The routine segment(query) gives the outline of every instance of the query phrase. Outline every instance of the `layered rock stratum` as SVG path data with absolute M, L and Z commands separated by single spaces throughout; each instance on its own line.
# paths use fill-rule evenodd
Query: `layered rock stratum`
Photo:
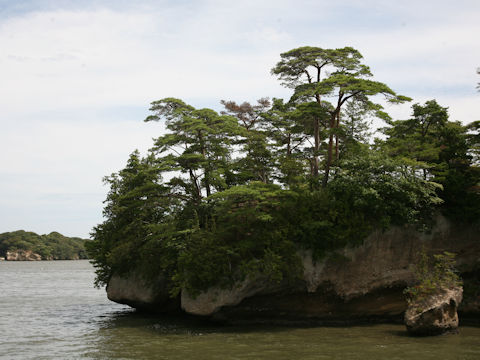
M 478 277 L 480 266 L 480 225 L 465 226 L 454 224 L 440 216 L 431 230 L 427 232 L 418 231 L 414 226 L 393 227 L 386 231 L 378 230 L 369 235 L 361 246 L 341 248 L 321 259 L 314 260 L 309 250 L 299 251 L 304 267 L 303 278 L 294 284 L 273 284 L 261 277 L 250 278 L 227 289 L 213 287 L 194 297 L 184 290 L 176 303 L 184 312 L 230 322 L 291 322 L 346 323 L 370 321 L 401 321 L 407 306 L 403 293 L 404 289 L 414 281 L 413 269 L 422 250 L 430 254 L 436 254 L 448 251 L 456 254 L 457 266 L 461 274 L 469 277 L 465 283 L 467 296 L 459 310 L 468 316 L 480 316 L 479 297 L 480 281 Z M 165 287 L 146 282 L 137 275 L 120 278 L 114 275 L 107 286 L 110 300 L 160 312 L 171 311 L 175 301 L 168 298 Z M 111 296 L 115 292 L 122 296 Z

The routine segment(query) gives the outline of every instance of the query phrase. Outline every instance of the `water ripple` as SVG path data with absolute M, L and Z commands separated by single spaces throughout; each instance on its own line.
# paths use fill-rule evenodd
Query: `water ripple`
M 57 261 L 53 262 L 0 262 L 0 351 L 0 358 L 12 360 L 45 359 L 202 359 L 314 359 L 446 359 L 480 359 L 480 328 L 462 327 L 459 335 L 418 339 L 403 336 L 405 329 L 397 325 L 384 325 L 343 328 L 310 327 L 306 328 L 255 326 L 231 327 L 221 327 L 184 317 L 152 317 L 108 301 L 103 290 L 93 288 L 93 269 L 87 261 Z

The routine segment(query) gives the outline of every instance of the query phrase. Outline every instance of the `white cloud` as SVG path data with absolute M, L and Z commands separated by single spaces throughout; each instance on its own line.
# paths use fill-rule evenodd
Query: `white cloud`
M 196 16 L 186 21 L 160 10 L 154 13 L 120 13 L 109 10 L 94 12 L 74 12 L 68 11 L 32 13 L 20 18 L 9 19 L 0 26 L 0 44 L 5 55 L 0 58 L 1 73 L 3 86 L 0 90 L 0 105 L 4 110 L 19 111 L 28 102 L 30 109 L 57 109 L 62 107 L 111 105 L 120 103 L 143 104 L 158 97 L 172 95 L 185 97 L 218 96 L 233 83 L 245 93 L 253 86 L 260 86 L 269 77 L 268 70 L 272 63 L 262 65 L 264 53 L 248 54 L 235 52 L 235 47 L 253 44 L 261 45 L 278 42 L 287 37 L 286 33 L 267 26 L 254 29 L 245 29 L 241 32 L 236 32 L 237 24 L 228 23 L 227 19 Z M 226 46 L 226 52 L 215 50 Z
M 372 62 L 384 64 L 385 70 L 390 72 L 393 76 L 400 70 L 404 82 L 425 82 L 445 85 L 472 82 L 474 70 L 480 56 L 480 47 L 474 46 L 473 35 L 480 32 L 480 24 L 470 22 L 464 23 L 460 21 L 449 27 L 439 24 L 434 27 L 424 28 L 415 27 L 378 34 L 358 37 L 355 41 L 359 44 L 358 48 L 366 48 L 365 54 Z

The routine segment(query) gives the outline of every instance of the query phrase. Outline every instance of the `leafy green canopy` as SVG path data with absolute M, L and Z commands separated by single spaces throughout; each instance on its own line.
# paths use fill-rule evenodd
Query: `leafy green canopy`
M 228 286 L 248 276 L 262 276 L 273 281 L 294 281 L 301 273 L 297 249 L 311 249 L 317 258 L 323 256 L 329 251 L 350 244 L 361 244 L 365 236 L 375 228 L 387 228 L 390 224 L 415 223 L 423 224 L 440 200 L 435 195 L 435 185 L 415 176 L 408 166 L 398 161 L 386 160 L 370 151 L 366 156 L 345 161 L 343 168 L 338 170 L 328 188 L 311 191 L 308 186 L 285 189 L 278 185 L 258 182 L 234 186 L 203 199 L 198 205 L 176 196 L 173 188 L 160 183 L 160 173 L 148 159 L 140 160 L 135 152 L 124 170 L 106 179 L 112 189 L 108 197 L 105 212 L 108 219 L 94 229 L 93 240 L 87 245 L 97 269 L 97 284 L 105 284 L 113 273 L 126 273 L 133 269 L 138 269 L 147 276 L 154 276 L 160 272 L 168 275 L 170 289 L 174 295 L 182 288 L 194 293 L 214 285 Z
M 380 148 L 394 158 L 401 159 L 410 163 L 420 172 L 425 180 L 433 181 L 442 185 L 444 189 L 438 193 L 445 202 L 443 209 L 445 213 L 458 221 L 474 221 L 480 218 L 480 169 L 478 161 L 479 138 L 478 133 L 478 122 L 474 122 L 465 126 L 458 122 L 448 121 L 448 109 L 440 106 L 435 100 L 430 100 L 423 105 L 417 104 L 413 105 L 413 113 L 410 119 L 389 122 L 389 126 L 383 129 L 383 133 L 387 136 L 386 140 L 380 144 Z
M 315 177 L 319 176 L 319 159 L 322 143 L 327 140 L 326 153 L 324 157 L 324 166 L 323 187 L 328 183 L 331 168 L 335 160 L 338 161 L 340 151 L 338 139 L 340 128 L 342 107 L 349 101 L 355 104 L 359 104 L 374 116 L 387 121 L 389 117 L 381 105 L 372 101 L 373 97 L 381 95 L 391 103 L 402 103 L 412 99 L 397 94 L 385 84 L 377 81 L 371 80 L 372 74 L 369 67 L 361 63 L 363 57 L 360 52 L 351 47 L 347 47 L 336 49 L 326 49 L 315 47 L 306 46 L 291 50 L 280 55 L 282 60 L 271 70 L 272 74 L 277 75 L 285 86 L 294 89 L 294 93 L 289 102 L 297 104 L 305 103 L 318 108 L 317 113 L 311 117 L 313 139 L 311 153 L 311 176 Z M 324 101 L 324 99 L 331 100 L 331 103 Z
M 360 62 L 361 55 L 353 48 L 329 50 L 305 47 L 282 54 L 282 59 L 272 71 L 295 91 L 290 101 L 261 99 L 255 104 L 221 101 L 226 110 L 220 113 L 210 109 L 197 109 L 179 99 L 167 98 L 151 103 L 152 115 L 145 120 L 163 122 L 165 130 L 144 158 L 137 151 L 131 155 L 124 169 L 104 179 L 110 187 L 104 210 L 105 221 L 94 228 L 88 250 L 97 271 L 97 285 L 107 284 L 112 275 L 138 271 L 148 279 L 163 273 L 172 296 L 177 296 L 183 288 L 194 295 L 213 286 L 227 287 L 248 277 L 258 277 L 271 282 L 295 282 L 303 272 L 298 253 L 302 249 L 311 250 L 317 259 L 347 244 L 360 244 L 372 230 L 410 223 L 423 227 L 427 226 L 436 208 L 454 187 L 448 179 L 459 169 L 451 164 L 467 164 L 461 159 L 471 159 L 478 143 L 478 128 L 473 125 L 466 132 L 455 123 L 448 122 L 445 109 L 432 102 L 424 106 L 414 105 L 414 118 L 406 122 L 389 120 L 390 128 L 386 130 L 387 140 L 372 147 L 369 143 L 368 119 L 372 114 L 387 119 L 380 105 L 371 102 L 370 96 L 382 94 L 394 103 L 408 100 L 396 94 L 385 85 L 368 79 L 371 71 Z M 319 159 L 324 162 L 330 174 L 323 186 L 319 186 Z M 331 104 L 323 99 L 337 99 Z M 466 191 L 463 183 L 458 186 Z
M 445 252 L 441 254 L 436 254 L 430 257 L 423 251 L 420 255 L 415 270 L 415 284 L 405 289 L 404 292 L 409 303 L 420 303 L 426 300 L 430 296 L 455 287 L 461 286 L 462 282 L 455 267 L 455 254 L 449 252 Z

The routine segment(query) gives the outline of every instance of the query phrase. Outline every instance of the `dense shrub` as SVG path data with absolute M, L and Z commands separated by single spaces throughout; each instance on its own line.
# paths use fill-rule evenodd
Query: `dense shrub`
M 437 254 L 430 257 L 423 251 L 415 268 L 415 284 L 405 289 L 404 292 L 409 302 L 420 302 L 428 297 L 441 291 L 447 289 L 462 285 L 462 282 L 455 268 L 455 254 L 448 252 L 444 252 L 441 254 Z

